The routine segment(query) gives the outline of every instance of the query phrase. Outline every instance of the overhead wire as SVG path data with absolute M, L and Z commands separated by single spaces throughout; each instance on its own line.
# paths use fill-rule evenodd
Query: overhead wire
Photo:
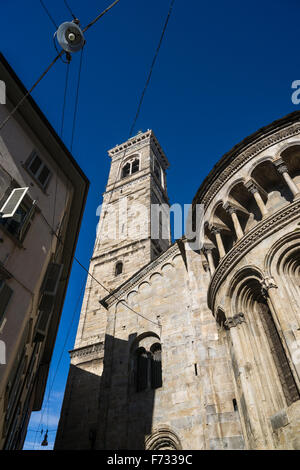
M 129 134 L 131 137 L 135 127 L 137 120 L 139 116 L 144 97 L 150 81 L 155 63 L 162 43 L 175 0 L 172 0 L 159 42 L 153 59 L 151 65 L 147 80 L 139 101 L 137 110 Z M 41 76 L 24 96 L 9 115 L 0 126 L 0 131 L 9 119 L 38 84 L 56 62 L 62 55 L 64 51 L 61 51 Z M 82 64 L 83 48 L 82 50 L 79 71 L 76 95 L 75 108 L 73 120 L 71 147 L 72 148 L 74 139 L 79 93 L 80 80 Z M 86 269 L 78 259 L 74 256 L 75 261 L 86 271 L 88 275 L 92 277 L 94 281 L 98 283 L 100 286 L 117 300 L 120 300 L 116 295 L 107 288 Z M 83 32 L 87 31 L 94 24 L 106 13 L 117 4 L 121 0 L 116 0 L 106 9 L 84 28 Z M 123 305 L 137 315 L 152 323 L 158 325 L 161 329 L 161 325 L 159 322 L 155 322 L 133 309 L 123 300 L 121 300 Z M 48 396 L 48 402 L 50 395 L 62 356 L 64 350 L 61 355 L 56 369 Z M 64 345 L 63 350 L 68 339 L 75 316 L 75 313 L 74 313 Z M 56 24 L 49 12 L 41 0 L 40 0 L 42 5 L 53 23 L 56 27 Z M 59 238 L 52 226 L 52 231 L 59 240 Z M 84 283 L 79 297 L 80 299 L 84 285 Z M 41 422 L 43 416 L 44 410 L 41 415 Z M 126 151 L 125 149 L 123 158 L 125 157 Z M 71 13 L 74 18 L 76 16 Z M 114 188 L 116 183 L 115 179 Z M 67 2 L 65 2 L 65 3 L 67 7 Z
M 163 40 L 166 30 L 172 11 L 175 0 L 172 0 L 169 9 L 160 38 L 159 42 L 152 61 L 150 68 L 149 74 L 148 74 L 145 86 L 141 95 L 136 114 L 130 130 L 129 135 L 131 137 L 134 130 L 135 125 L 139 116 L 144 97 L 150 81 L 155 63 L 157 59 Z
M 120 0 L 116 0 L 108 7 L 102 12 L 93 20 L 82 30 L 84 34 L 84 32 L 85 32 L 92 26 L 102 17 L 112 8 L 118 3 L 119 3 Z
M 50 13 L 48 9 L 44 3 L 43 0 L 40 0 L 40 3 L 43 8 L 48 16 L 50 20 L 53 24 L 55 27 L 57 31 L 58 27 L 58 26 Z
M 160 37 L 159 42 L 154 55 L 147 78 L 146 82 L 139 101 L 137 110 L 129 132 L 129 138 L 131 138 L 138 118 L 140 113 L 144 97 L 150 82 L 155 63 L 157 59 L 165 34 L 167 27 L 173 8 L 175 0 L 171 0 L 170 6 L 168 12 Z M 107 204 L 110 202 L 119 176 L 120 170 L 126 156 L 127 148 L 126 148 L 120 162 L 118 170 L 116 177 L 114 181 L 113 187 L 110 191 L 110 196 L 109 200 Z M 75 261 L 102 287 L 111 295 L 113 295 L 117 300 L 121 300 L 117 296 L 104 286 L 82 265 L 78 259 L 74 256 Z M 136 314 L 157 325 L 161 328 L 161 324 L 159 322 L 155 322 L 145 317 L 138 312 L 133 309 L 123 300 L 122 302 L 125 306 Z M 100 228 L 98 231 L 98 235 L 96 238 L 95 246 L 96 248 L 100 237 Z M 118 2 L 114 2 L 111 6 L 112 7 Z
M 56 62 L 62 56 L 65 51 L 63 49 L 55 58 L 39 78 L 29 90 L 25 94 L 17 104 L 0 125 L 0 132 L 3 128 L 25 100 L 32 92 Z M 87 26 L 83 31 L 84 33 L 88 29 L 106 13 L 115 5 L 121 0 L 117 0 L 99 15 L 90 23 Z M 41 4 L 46 12 L 49 18 L 57 28 L 56 24 L 49 11 L 45 5 L 42 0 L 40 0 Z
M 0 125 L 0 132 L 9 120 L 18 109 L 25 100 L 32 92 L 53 66 L 59 58 L 63 55 L 64 51 L 62 50 L 54 59 L 34 84 L 25 94 L 20 100 L 17 104 L 4 120 Z
M 55 372 L 54 372 L 52 381 L 50 384 L 47 401 L 46 402 L 41 413 L 40 421 L 38 427 L 36 431 L 36 438 L 43 420 L 44 413 L 46 412 L 47 406 L 49 402 L 51 393 L 55 382 L 56 377 L 65 349 L 75 318 L 81 297 L 84 289 L 85 283 L 83 283 L 78 297 L 75 306 L 69 326 L 61 352 L 59 359 L 56 366 Z M 35 446 L 35 441 L 34 444 Z
M 160 37 L 159 42 L 154 55 L 146 81 L 145 85 L 140 97 L 136 113 L 130 128 L 128 140 L 132 137 L 136 123 L 140 114 L 141 108 L 147 89 L 149 85 L 154 67 L 156 61 L 163 41 L 167 27 L 173 8 L 175 0 L 171 0 L 168 12 Z M 123 155 L 120 161 L 112 189 L 110 191 L 110 196 L 109 200 L 107 204 L 110 202 L 120 173 L 121 168 L 125 159 L 127 151 L 127 148 L 125 148 Z M 99 234 L 96 238 L 95 246 L 97 246 L 99 240 L 100 234 L 100 228 L 99 230 Z
M 77 18 L 73 12 L 67 1 L 68 0 L 64 0 L 64 3 L 69 12 L 75 21 L 76 19 L 77 21 Z
M 83 56 L 84 46 L 81 50 L 80 60 L 77 85 L 76 93 L 75 104 L 73 120 L 72 129 L 71 140 L 70 149 L 72 153 L 74 138 L 75 134 L 75 130 L 77 114 L 79 97 L 79 93 L 81 74 L 82 68 Z

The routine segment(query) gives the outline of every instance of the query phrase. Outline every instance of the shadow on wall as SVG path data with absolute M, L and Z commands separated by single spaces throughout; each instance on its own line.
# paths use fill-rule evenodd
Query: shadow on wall
M 119 450 L 123 449 L 138 450 L 145 448 L 145 440 L 152 430 L 152 425 L 155 390 L 161 383 L 160 342 L 157 334 L 150 333 L 137 337 L 137 334 L 130 335 L 127 341 L 121 340 L 106 334 L 104 346 L 104 361 L 102 375 L 99 375 L 102 367 L 102 359 L 95 359 L 70 366 L 69 374 L 55 446 L 55 450 L 94 450 L 98 449 Z M 141 345 L 145 340 L 147 344 Z

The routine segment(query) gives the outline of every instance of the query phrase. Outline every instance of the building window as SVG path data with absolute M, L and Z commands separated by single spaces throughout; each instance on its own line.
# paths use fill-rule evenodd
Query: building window
M 122 172 L 122 178 L 124 178 L 130 175 L 130 163 L 128 163 L 123 167 Z
M 148 351 L 144 347 L 140 347 L 135 350 L 135 377 L 136 391 L 139 392 L 152 389 L 153 390 L 162 387 L 162 373 L 161 350 L 161 345 L 157 342 L 152 345 Z
M 9 302 L 12 295 L 13 291 L 3 280 L 0 280 L 0 325 L 1 325 Z
M 135 158 L 133 159 L 132 159 L 125 164 L 122 169 L 121 178 L 124 178 L 133 174 L 139 171 L 140 169 L 140 162 L 139 158 Z
M 138 172 L 139 170 L 139 159 L 135 159 L 132 163 L 132 174 Z
M 156 177 L 159 181 L 160 183 L 161 181 L 161 169 L 159 164 L 157 160 L 155 158 L 154 165 L 154 173 Z
M 29 202 L 28 199 L 22 199 L 21 202 L 18 202 L 17 208 L 10 213 L 12 214 L 5 214 L 0 217 L 0 225 L 18 240 L 22 242 L 24 239 L 30 227 L 31 223 L 34 213 L 35 206 L 35 202 Z M 24 188 L 17 188 L 12 191 L 11 195 L 16 194 L 16 191 Z M 6 201 L 12 200 L 11 196 Z M 3 207 L 6 207 L 6 202 Z
M 116 276 L 120 275 L 123 271 L 123 264 L 122 262 L 118 262 L 115 267 L 115 276 Z
M 49 169 L 37 154 L 36 152 L 33 152 L 26 166 L 28 170 L 38 183 L 44 188 L 46 187 L 49 181 L 51 176 L 51 172 Z

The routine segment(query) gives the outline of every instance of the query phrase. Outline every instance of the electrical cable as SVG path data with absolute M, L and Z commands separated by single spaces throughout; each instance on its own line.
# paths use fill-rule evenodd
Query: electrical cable
M 77 18 L 72 11 L 72 10 L 66 0 L 64 0 L 65 5 L 68 10 L 75 21 L 76 19 L 77 21 Z
M 50 13 L 48 9 L 44 3 L 43 0 L 40 0 L 40 3 L 45 11 L 50 20 L 53 24 L 55 27 L 57 31 L 58 27 L 58 26 L 53 18 Z
M 68 86 L 69 73 L 70 65 L 70 59 L 67 63 L 66 77 L 65 82 L 65 86 L 63 103 L 62 114 L 61 129 L 60 136 L 62 139 L 63 134 L 64 122 L 65 113 L 66 101 Z
M 119 3 L 120 0 L 116 0 L 107 8 L 101 13 L 92 21 L 83 29 L 83 33 L 85 32 L 99 20 L 105 14 L 118 3 Z
M 62 56 L 65 51 L 63 49 L 55 58 L 51 63 L 46 70 L 35 83 L 26 93 L 21 99 L 18 103 L 0 125 L 0 132 L 6 124 L 13 115 L 21 105 L 24 101 L 31 93 L 38 84 L 42 79 L 48 72 L 57 60 Z M 117 3 L 121 0 L 117 0 L 105 10 L 82 31 L 84 32 L 88 29 L 97 21 Z M 55 24 L 55 23 L 48 10 L 42 2 L 42 0 L 40 0 L 42 5 L 47 13 L 52 22 Z
M 161 324 L 153 321 L 146 317 L 141 314 L 133 309 L 123 300 L 119 298 L 111 291 L 107 288 L 88 271 L 74 255 L 74 260 L 85 270 L 90 277 L 104 289 L 117 300 L 121 300 L 122 303 L 130 310 L 137 315 L 158 326 L 161 326 Z
M 75 318 L 75 317 L 79 304 L 85 285 L 85 283 L 83 283 L 78 297 L 75 306 L 69 327 L 61 352 L 53 377 L 52 381 L 49 388 L 48 397 L 46 402 L 41 413 L 40 421 L 38 427 L 36 431 L 36 436 L 39 431 L 39 427 L 41 426 L 44 414 L 46 410 L 55 381 L 56 377 L 65 349 Z M 34 445 L 35 446 L 36 439 L 35 438 Z
M 140 98 L 136 114 L 133 121 L 130 131 L 130 138 L 134 130 L 135 125 L 139 116 L 144 97 L 150 81 L 155 63 L 160 49 L 175 0 L 172 0 L 160 39 L 159 43 L 152 61 L 150 69 L 144 89 Z M 71 146 L 72 149 L 75 131 L 75 127 L 79 94 L 80 77 L 81 73 L 83 49 L 82 48 L 79 72 L 74 113 Z M 40 78 L 26 94 L 13 111 L 14 113 L 24 100 L 47 73 L 57 60 L 64 53 L 62 51 L 54 60 Z M 65 347 L 68 338 L 72 327 L 75 316 L 75 313 L 77 309 L 77 304 L 76 307 L 63 348 L 53 379 L 48 396 L 47 402 L 48 402 L 50 395 Z M 88 271 L 77 258 L 78 257 L 74 256 L 75 261 L 81 266 L 92 279 L 117 300 L 120 300 L 116 295 L 107 288 Z M 112 4 L 84 28 L 83 32 L 87 31 L 95 23 L 107 12 L 121 0 L 117 0 Z M 159 326 L 161 329 L 161 324 L 153 321 L 131 308 L 124 300 L 121 300 L 122 304 L 137 315 L 154 324 Z M 65 244 L 59 239 L 52 226 L 52 231 L 62 244 Z M 4 126 L 8 119 L 0 125 L 0 131 Z M 85 284 L 83 284 L 78 301 L 79 304 L 79 301 Z M 41 416 L 40 427 L 45 410 L 43 410 Z M 114 188 L 117 180 L 117 178 L 114 185 Z M 126 154 L 126 149 L 124 155 Z
M 139 116 L 144 97 L 150 81 L 155 63 L 160 50 L 161 46 L 166 30 L 172 11 L 175 0 L 172 0 L 169 9 L 165 22 L 156 51 L 153 59 L 151 65 L 149 73 L 146 82 L 145 86 L 141 95 L 136 114 L 129 133 L 129 138 L 131 137 L 137 120 Z
M 150 68 L 144 88 L 140 97 L 135 117 L 134 117 L 129 133 L 129 139 L 131 138 L 138 118 L 141 110 L 141 108 L 146 91 L 149 85 L 152 74 L 156 60 L 158 56 L 163 40 L 166 30 L 173 8 L 175 0 L 171 0 L 170 6 L 168 12 L 163 28 L 158 45 L 155 52 Z M 109 200 L 107 204 L 109 204 L 111 200 L 112 195 L 116 185 L 120 171 L 126 156 L 127 148 L 126 148 L 122 157 L 120 161 L 118 169 L 114 183 L 112 188 L 110 191 L 110 196 Z M 99 236 L 96 237 L 95 247 L 97 246 L 100 235 L 100 228 L 99 231 Z
M 0 132 L 12 116 L 18 109 L 25 100 L 32 92 L 39 83 L 45 76 L 53 66 L 56 62 L 62 55 L 65 52 L 62 50 L 54 59 L 43 73 L 30 89 L 29 89 L 17 104 L 0 125 Z
M 73 145 L 74 139 L 76 122 L 78 105 L 79 98 L 79 94 L 80 82 L 82 66 L 83 54 L 84 46 L 81 50 L 80 62 L 78 76 L 77 86 L 75 102 L 74 114 L 73 118 L 72 133 L 71 140 L 70 151 L 72 152 Z

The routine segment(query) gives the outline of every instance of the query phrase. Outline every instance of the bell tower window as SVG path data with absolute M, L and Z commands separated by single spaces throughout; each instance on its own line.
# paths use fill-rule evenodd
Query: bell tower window
M 125 164 L 125 165 L 122 170 L 122 178 L 124 178 L 130 175 L 130 163 L 129 163 Z
M 134 158 L 130 160 L 123 166 L 122 171 L 121 178 L 124 178 L 133 174 L 139 171 L 140 169 L 140 162 L 139 158 Z

